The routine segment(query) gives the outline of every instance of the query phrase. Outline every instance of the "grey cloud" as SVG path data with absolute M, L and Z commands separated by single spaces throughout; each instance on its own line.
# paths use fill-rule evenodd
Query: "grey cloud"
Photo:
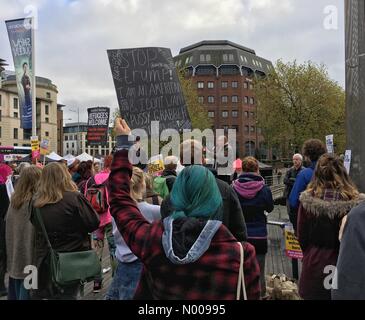
M 344 69 L 343 2 L 339 0 L 224 0 L 194 0 L 176 1 L 168 0 L 91 0 L 69 1 L 65 0 L 47 1 L 39 1 L 39 30 L 37 34 L 37 74 L 51 78 L 59 89 L 59 101 L 67 105 L 80 107 L 86 120 L 86 107 L 98 105 L 117 106 L 117 101 L 106 52 L 106 49 L 148 46 L 161 46 L 171 48 L 173 55 L 177 54 L 180 48 L 203 39 L 228 39 L 255 49 L 257 54 L 273 61 L 278 59 L 303 61 L 310 60 L 327 65 L 332 78 L 344 86 Z M 323 28 L 324 15 L 323 10 L 326 5 L 336 5 L 339 10 L 339 31 L 328 31 Z M 10 9 L 0 11 L 0 18 L 4 20 L 22 14 L 26 1 L 14 1 Z M 11 56 L 5 26 L 0 25 L 0 56 L 11 62 Z M 9 1 L 0 0 L 0 7 L 10 8 Z

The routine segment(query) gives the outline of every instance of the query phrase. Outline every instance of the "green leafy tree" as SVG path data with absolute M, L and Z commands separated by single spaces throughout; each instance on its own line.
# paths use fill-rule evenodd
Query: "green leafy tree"
M 345 145 L 345 94 L 343 88 L 336 82 L 330 79 L 326 67 L 309 62 L 299 64 L 295 61 L 284 63 L 280 60 L 276 62 L 275 70 L 262 79 L 256 79 L 255 92 L 258 103 L 257 112 L 257 124 L 261 129 L 267 145 L 279 148 L 283 157 L 290 157 L 293 152 L 300 149 L 304 141 L 310 138 L 317 138 L 324 141 L 326 135 L 334 134 L 336 153 L 344 153 Z

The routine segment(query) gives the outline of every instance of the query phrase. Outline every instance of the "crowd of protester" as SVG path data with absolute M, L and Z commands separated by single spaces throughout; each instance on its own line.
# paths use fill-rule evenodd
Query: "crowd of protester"
M 205 148 L 196 140 L 184 140 L 180 146 L 180 158 L 170 156 L 164 159 L 164 170 L 157 175 L 150 174 L 144 165 L 133 166 L 128 155 L 130 150 L 138 159 L 147 157 L 139 143 L 132 144 L 127 140 L 132 131 L 124 120 L 118 119 L 116 123 L 117 144 L 113 155 L 106 156 L 102 166 L 91 161 L 81 162 L 77 159 L 50 163 L 44 166 L 22 163 L 15 169 L 4 163 L 0 164 L 0 294 L 7 295 L 9 300 L 48 299 L 79 299 L 84 284 L 80 283 L 59 287 L 51 276 L 50 248 L 58 252 L 80 252 L 94 249 L 101 264 L 107 243 L 112 280 L 105 290 L 105 300 L 154 299 L 229 299 L 236 300 L 239 271 L 243 269 L 245 289 L 241 298 L 253 299 L 267 299 L 265 276 L 268 241 L 267 215 L 275 209 L 271 189 L 260 174 L 259 161 L 253 157 L 226 160 L 234 165 L 232 175 L 218 175 L 222 163 L 210 165 L 204 155 Z M 303 252 L 302 268 L 299 283 L 299 293 L 303 299 L 365 299 L 364 291 L 365 241 L 361 227 L 365 224 L 365 195 L 361 194 L 351 180 L 341 159 L 335 155 L 326 153 L 326 147 L 320 140 L 312 139 L 304 143 L 302 153 L 293 155 L 293 167 L 287 171 L 284 180 L 288 214 Z M 25 286 L 26 266 L 34 265 L 38 271 L 38 287 L 29 289 Z M 326 287 L 326 266 L 337 266 L 338 286 Z M 93 280 L 93 292 L 99 293 L 106 285 L 101 271 Z M 215 151 L 227 155 L 231 149 L 226 138 L 220 137 Z M 309 166 L 303 167 L 303 160 L 308 160 Z M 5 274 L 10 278 L 5 287 Z M 9 193 L 9 183 L 15 188 Z

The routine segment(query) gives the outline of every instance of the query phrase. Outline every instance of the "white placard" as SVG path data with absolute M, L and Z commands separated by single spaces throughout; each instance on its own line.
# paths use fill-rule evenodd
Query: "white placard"
M 328 135 L 326 136 L 326 140 L 327 152 L 331 154 L 335 153 L 334 152 L 334 135 L 332 134 L 333 135 Z
M 351 150 L 346 150 L 344 158 L 344 165 L 346 169 L 348 174 L 350 173 L 351 157 L 351 152 L 352 154 Z
M 11 176 L 9 176 L 6 181 L 6 188 L 9 200 L 11 199 L 11 195 L 13 194 L 14 190 L 14 188 L 11 180 Z

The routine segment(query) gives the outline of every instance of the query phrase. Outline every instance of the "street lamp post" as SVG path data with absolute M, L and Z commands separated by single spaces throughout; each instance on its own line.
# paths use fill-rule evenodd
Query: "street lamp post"
M 70 109 L 71 112 L 73 112 L 77 113 L 78 117 L 78 122 L 77 129 L 78 127 L 77 132 L 78 130 L 77 135 L 77 141 L 76 139 L 77 147 L 77 155 L 79 155 L 79 141 L 81 141 L 81 139 L 79 139 L 80 129 L 79 111 L 79 107 L 77 107 L 77 111 L 75 110 Z

